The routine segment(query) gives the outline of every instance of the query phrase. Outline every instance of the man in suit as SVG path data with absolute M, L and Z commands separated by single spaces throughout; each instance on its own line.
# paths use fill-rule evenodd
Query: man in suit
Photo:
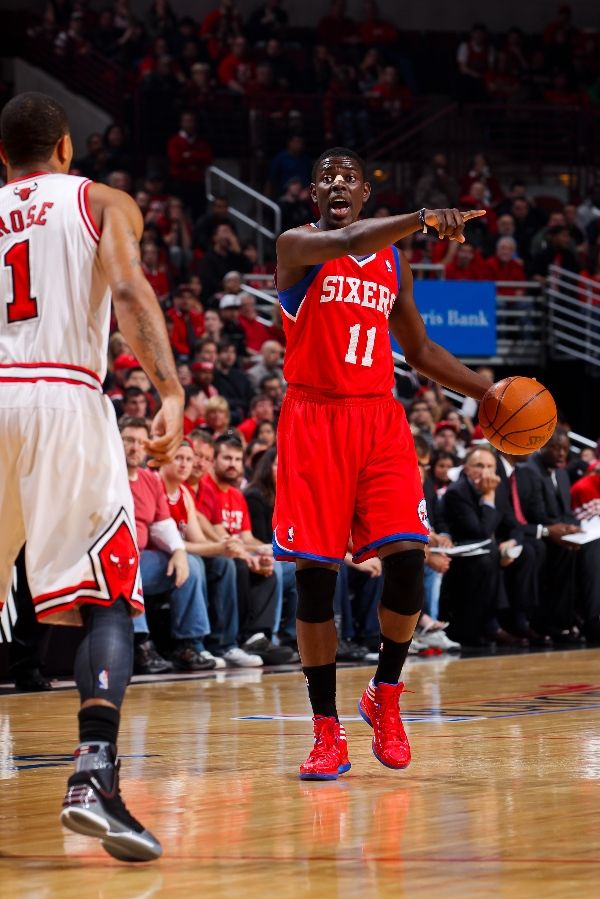
M 595 541 L 579 546 L 564 540 L 565 536 L 580 531 L 579 524 L 571 509 L 570 482 L 566 467 L 570 446 L 568 435 L 564 429 L 557 428 L 549 442 L 540 450 L 532 455 L 524 467 L 526 471 L 521 499 L 524 514 L 528 522 L 539 522 L 542 526 L 542 536 L 547 545 L 547 557 L 544 602 L 553 637 L 561 642 L 577 641 L 578 633 L 574 627 L 576 613 L 580 616 L 587 642 L 600 643 L 600 541 Z
M 454 544 L 475 542 L 490 539 L 489 552 L 477 556 L 454 557 L 451 568 L 443 580 L 441 601 L 444 617 L 450 616 L 451 637 L 469 645 L 476 645 L 487 639 L 507 645 L 527 645 L 526 632 L 529 624 L 525 614 L 529 596 L 535 593 L 535 561 L 532 551 L 524 543 L 522 529 L 513 515 L 506 492 L 502 488 L 496 470 L 496 456 L 490 448 L 476 447 L 467 452 L 463 470 L 458 480 L 449 486 L 442 500 L 445 518 Z M 521 636 L 514 636 L 501 628 L 498 618 L 500 613 Z M 509 551 L 516 546 L 523 547 L 519 558 L 512 558 Z M 509 579 L 510 595 L 506 591 L 504 574 L 512 568 Z M 516 613 L 523 611 L 522 623 Z

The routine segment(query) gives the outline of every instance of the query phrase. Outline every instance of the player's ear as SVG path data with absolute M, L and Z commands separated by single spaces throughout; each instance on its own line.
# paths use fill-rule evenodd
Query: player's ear
M 363 205 L 369 200 L 371 193 L 371 186 L 369 182 L 365 181 L 363 185 Z
M 64 166 L 68 169 L 70 166 L 73 156 L 73 147 L 70 134 L 67 132 L 57 141 L 55 152 L 60 164 Z
M 317 203 L 317 198 L 316 185 L 313 181 L 310 185 L 310 194 L 312 202 L 316 205 Z

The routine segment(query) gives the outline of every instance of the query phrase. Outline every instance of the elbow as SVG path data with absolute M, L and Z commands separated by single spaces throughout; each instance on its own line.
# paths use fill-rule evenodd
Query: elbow
M 129 304 L 135 301 L 135 300 L 139 294 L 139 291 L 133 281 L 129 279 L 124 279 L 112 285 L 112 295 L 113 301 L 116 305 L 123 304 Z

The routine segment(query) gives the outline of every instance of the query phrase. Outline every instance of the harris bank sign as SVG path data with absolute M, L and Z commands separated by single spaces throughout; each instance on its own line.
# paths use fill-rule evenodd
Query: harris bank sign
M 496 354 L 496 286 L 493 282 L 443 281 L 414 281 L 415 301 L 423 319 L 429 336 L 454 354 L 460 356 L 491 356 Z M 396 349 L 396 342 L 392 338 L 392 343 Z

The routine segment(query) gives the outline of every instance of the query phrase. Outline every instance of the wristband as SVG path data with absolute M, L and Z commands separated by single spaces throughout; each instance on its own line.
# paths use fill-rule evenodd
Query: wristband
M 424 234 L 428 234 L 428 229 L 425 220 L 425 215 L 426 209 L 424 207 L 419 210 L 418 215 L 418 220 Z

